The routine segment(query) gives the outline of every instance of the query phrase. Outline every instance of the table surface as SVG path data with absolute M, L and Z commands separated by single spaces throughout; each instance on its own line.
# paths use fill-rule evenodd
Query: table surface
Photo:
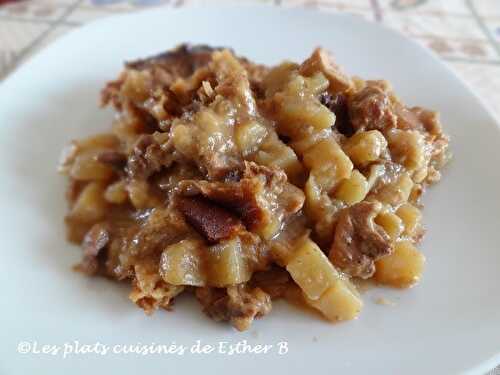
M 326 11 L 337 11 L 353 13 L 395 29 L 434 51 L 461 77 L 494 113 L 500 120 L 500 0 L 253 0 L 260 3 L 272 3 L 282 6 L 293 6 L 317 8 Z M 218 0 L 28 0 L 24 1 L 0 0 L 0 81 L 30 56 L 63 34 L 90 21 L 115 14 L 134 11 L 159 5 L 177 7 L 184 6 L 190 3 L 214 3 Z M 489 375 L 500 375 L 500 367 L 492 371 Z

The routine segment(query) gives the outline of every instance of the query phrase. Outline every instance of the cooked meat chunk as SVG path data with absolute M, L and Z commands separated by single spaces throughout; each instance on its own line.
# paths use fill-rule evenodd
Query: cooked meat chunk
M 349 117 L 349 110 L 347 104 L 347 99 L 346 95 L 339 93 L 334 95 L 328 92 L 325 92 L 320 95 L 319 99 L 321 104 L 325 105 L 328 109 L 334 113 L 336 117 L 334 127 L 336 129 L 342 134 L 349 137 L 354 134 L 354 130 L 351 124 Z
M 109 150 L 101 152 L 97 157 L 97 160 L 102 163 L 112 166 L 116 171 L 122 171 L 127 163 L 127 156 L 123 153 L 117 151 Z
M 337 266 L 352 276 L 367 278 L 371 277 L 375 271 L 374 261 L 382 257 L 390 254 L 393 250 L 393 246 L 388 235 L 383 228 L 374 223 L 374 219 L 381 207 L 380 203 L 366 202 L 361 202 L 345 209 L 339 218 L 335 231 L 334 241 L 330 251 L 329 257 L 333 264 Z
M 243 331 L 249 328 L 254 318 L 263 316 L 269 313 L 272 307 L 270 296 L 259 288 L 250 289 L 242 285 L 237 285 L 226 288 L 226 290 L 213 288 L 198 288 L 196 291 L 196 297 L 203 307 L 204 312 L 216 321 L 229 321 L 238 331 Z
M 384 82 L 376 81 L 368 81 L 365 87 L 351 96 L 349 100 L 349 114 L 352 125 L 356 131 L 365 130 L 387 130 L 396 127 L 397 121 L 397 117 L 394 111 L 390 96 L 389 89 Z
M 210 242 L 215 243 L 223 239 L 229 238 L 236 234 L 243 229 L 241 222 L 236 216 L 225 209 L 220 207 L 206 199 L 199 196 L 191 197 L 178 197 L 176 205 L 185 218 L 187 222 L 191 225 Z
M 98 258 L 99 254 L 108 244 L 110 240 L 110 234 L 105 224 L 98 223 L 92 226 L 85 236 L 82 243 L 83 253 L 83 258 L 80 264 L 76 267 L 78 270 L 90 275 L 96 274 L 99 270 L 99 263 Z
M 173 154 L 169 143 L 159 144 L 153 135 L 144 135 L 139 138 L 134 147 L 133 151 L 130 155 L 127 162 L 127 169 L 128 175 L 132 178 L 146 178 L 159 171 L 163 167 L 169 167 L 175 159 L 175 155 Z
M 226 182 L 186 181 L 180 184 L 180 189 L 187 195 L 200 194 L 212 201 L 225 207 L 234 212 L 240 217 L 250 231 L 257 230 L 271 224 L 275 220 L 281 221 L 287 217 L 299 211 L 303 207 L 304 197 L 302 191 L 286 181 L 286 176 L 283 172 L 273 169 L 246 162 L 242 178 L 235 182 Z
M 170 309 L 174 297 L 181 293 L 185 288 L 182 286 L 172 285 L 167 283 L 162 280 L 158 272 L 158 260 L 155 256 L 138 260 L 135 265 L 133 271 L 132 290 L 129 296 L 131 300 L 144 310 L 147 315 L 151 314 L 159 308 Z
M 327 51 L 321 48 L 316 48 L 310 58 L 309 58 L 303 62 L 299 69 L 300 73 L 306 76 L 309 76 L 317 72 L 323 73 L 330 82 L 330 90 L 333 92 L 340 92 L 348 90 L 352 85 L 351 80 L 334 61 L 333 59 Z
M 437 112 L 428 110 L 420 107 L 414 107 L 409 110 L 418 118 L 416 119 L 422 124 L 425 131 L 434 136 L 442 134 L 442 128 L 441 124 L 439 120 L 439 116 Z
M 126 67 L 138 70 L 153 69 L 151 68 L 161 69 L 175 77 L 180 77 L 184 78 L 190 76 L 197 69 L 208 64 L 211 60 L 212 53 L 217 50 L 222 50 L 223 48 L 212 47 L 205 45 L 199 45 L 181 44 L 175 49 L 151 57 L 126 63 Z

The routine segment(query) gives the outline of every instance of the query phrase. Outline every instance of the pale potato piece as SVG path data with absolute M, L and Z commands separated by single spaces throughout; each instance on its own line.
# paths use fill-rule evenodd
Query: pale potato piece
M 175 147 L 178 151 L 187 156 L 192 155 L 196 155 L 197 150 L 196 149 L 196 141 L 190 129 L 188 124 L 177 123 L 172 129 L 172 140 Z
M 207 276 L 202 263 L 203 252 L 206 251 L 205 247 L 202 241 L 193 239 L 186 239 L 167 247 L 162 253 L 160 263 L 160 273 L 164 281 L 170 284 L 175 285 L 205 286 L 207 282 Z
M 151 75 L 149 71 L 128 70 L 125 81 L 121 87 L 121 94 L 132 100 L 136 102 L 143 102 L 148 99 L 152 86 L 152 79 Z
M 425 162 L 425 140 L 423 135 L 419 132 L 415 130 L 404 130 L 394 129 L 389 132 L 386 135 L 389 147 L 393 160 L 405 166 L 410 171 L 418 170 L 424 166 Z
M 321 93 L 327 89 L 329 85 L 329 81 L 328 80 L 323 73 L 319 72 L 318 72 L 313 75 L 312 76 L 305 79 L 305 85 L 307 90 L 311 93 L 315 95 L 317 95 Z
M 354 170 L 349 178 L 341 181 L 338 187 L 335 192 L 335 197 L 340 200 L 350 205 L 357 203 L 363 200 L 366 196 L 368 192 L 368 183 L 365 177 L 358 170 Z
M 246 123 L 237 125 L 235 129 L 235 133 L 234 135 L 235 141 L 241 153 L 245 156 L 255 151 L 261 142 L 263 141 L 267 134 L 267 129 L 262 125 L 255 121 L 251 121 Z
M 150 186 L 146 181 L 142 180 L 133 179 L 127 184 L 126 188 L 129 195 L 130 200 L 136 209 L 141 209 L 155 207 L 162 203 L 156 197 L 150 193 Z
M 334 61 L 330 54 L 324 49 L 320 48 L 316 48 L 310 57 L 301 64 L 300 69 L 301 74 L 310 75 L 314 73 L 321 72 L 328 78 L 330 85 L 330 89 L 334 92 L 345 91 L 352 87 L 352 81 Z
M 104 196 L 107 201 L 111 203 L 118 204 L 126 203 L 125 202 L 128 198 L 128 193 L 126 188 L 126 184 L 124 180 L 120 180 L 113 183 L 108 186 L 105 192 Z
M 393 241 L 397 240 L 404 230 L 404 226 L 403 222 L 400 217 L 393 213 L 388 210 L 384 210 L 377 215 L 374 220 L 376 224 L 380 225 L 386 232 Z
M 294 280 L 311 300 L 317 300 L 339 277 L 338 272 L 318 246 L 308 238 L 305 238 L 303 242 L 299 244 L 295 253 L 288 262 L 286 268 Z
M 265 215 L 266 219 L 264 220 L 262 224 L 255 228 L 255 232 L 264 239 L 269 240 L 275 236 L 279 231 L 281 227 L 282 223 L 282 217 L 279 215 L 274 216 L 272 215 Z
M 332 137 L 332 128 L 327 128 L 318 132 L 314 132 L 305 137 L 295 140 L 289 144 L 292 149 L 299 155 L 301 156 L 309 149 L 317 143 L 324 139 Z
M 338 176 L 340 178 L 345 178 L 349 177 L 353 167 L 352 163 L 336 141 L 332 138 L 328 138 L 322 140 L 307 150 L 304 154 L 304 162 L 305 166 L 311 169 L 317 168 L 321 168 L 326 165 L 334 164 L 339 171 Z
M 295 74 L 298 67 L 298 64 L 290 62 L 285 62 L 271 69 L 264 79 L 263 83 L 266 88 L 266 96 L 273 96 L 276 92 L 281 91 L 293 75 Z
M 329 128 L 335 123 L 335 115 L 324 106 L 316 99 L 312 100 L 305 100 L 293 97 L 285 97 L 281 104 L 280 113 L 280 123 L 278 128 L 279 132 L 289 136 L 293 139 L 298 139 L 303 135 L 304 125 L 308 125 L 313 127 L 315 131 L 320 131 L 324 129 Z
M 99 153 L 104 150 L 95 149 L 91 149 L 78 154 L 75 159 L 70 169 L 69 174 L 73 179 L 85 181 L 96 180 L 109 180 L 113 175 L 113 171 L 111 167 L 98 161 L 97 158 Z
M 347 140 L 344 146 L 344 150 L 356 166 L 363 166 L 371 162 L 378 160 L 381 154 L 387 147 L 387 142 L 384 136 L 377 129 L 368 131 L 357 133 Z
M 267 166 L 279 168 L 283 169 L 287 175 L 289 181 L 297 185 L 303 185 L 305 172 L 303 167 L 294 151 L 280 140 L 275 134 L 268 136 L 260 146 L 258 152 L 254 155 L 253 160 L 258 163 Z
M 240 238 L 234 238 L 234 239 L 223 241 L 207 248 L 208 282 L 210 286 L 221 287 L 225 287 L 245 282 L 249 280 L 251 276 L 251 270 L 247 264 L 242 252 Z
M 319 299 L 313 300 L 305 296 L 305 300 L 309 305 L 318 310 L 329 320 L 333 322 L 347 320 L 352 320 L 358 316 L 363 306 L 363 303 L 361 298 L 355 287 L 348 280 L 342 279 L 337 279 L 333 284 Z
M 398 208 L 395 214 L 400 217 L 404 225 L 404 234 L 410 237 L 416 235 L 421 228 L 422 214 L 420 210 L 416 207 L 409 203 L 405 203 Z
M 105 216 L 108 205 L 104 198 L 105 185 L 99 182 L 89 182 L 84 188 L 78 197 L 69 215 L 72 219 L 83 222 L 95 222 L 101 219 Z
M 376 271 L 374 277 L 377 282 L 388 285 L 400 288 L 406 288 L 418 282 L 422 274 L 425 261 L 424 255 L 414 247 L 414 245 L 409 241 L 396 242 L 395 246 L 394 253 L 381 259 L 376 262 Z
M 395 206 L 399 205 L 408 201 L 411 192 L 414 184 L 409 175 L 405 172 L 394 182 L 383 187 L 376 195 L 376 199 L 380 200 L 383 203 Z

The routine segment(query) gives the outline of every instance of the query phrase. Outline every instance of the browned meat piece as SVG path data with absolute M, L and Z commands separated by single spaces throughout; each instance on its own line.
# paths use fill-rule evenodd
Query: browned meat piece
M 334 95 L 328 92 L 325 92 L 320 95 L 319 99 L 321 103 L 334 113 L 336 117 L 334 127 L 336 129 L 342 134 L 349 137 L 354 134 L 354 130 L 351 124 L 349 117 L 349 113 L 347 103 L 347 98 L 345 94 L 339 93 Z
M 184 290 L 183 286 L 172 285 L 164 282 L 158 272 L 158 264 L 159 260 L 155 257 L 141 259 L 135 264 L 134 269 L 132 283 L 132 289 L 129 298 L 146 312 L 146 314 L 151 314 L 159 308 L 170 309 L 173 299 Z
M 200 288 L 196 289 L 196 297 L 203 307 L 204 312 L 213 319 L 217 321 L 229 321 L 238 331 L 243 331 L 249 328 L 254 318 L 263 316 L 269 313 L 272 307 L 270 296 L 259 288 L 249 289 L 240 284 L 226 289 L 208 288 Z
M 275 266 L 269 270 L 260 272 L 256 272 L 253 276 L 251 283 L 252 287 L 257 287 L 261 289 L 268 294 L 269 294 L 272 299 L 280 298 L 284 296 L 286 291 L 290 286 L 292 282 L 290 275 L 287 271 L 281 268 Z
M 158 120 L 166 120 L 173 116 L 179 116 L 184 112 L 183 106 L 190 104 L 193 99 L 192 96 L 198 87 L 190 87 L 189 83 L 181 84 L 182 89 L 173 90 L 173 83 L 186 79 L 190 82 L 193 78 L 195 71 L 208 65 L 211 60 L 212 53 L 222 48 L 214 48 L 202 45 L 192 46 L 184 43 L 173 50 L 148 58 L 127 63 L 126 69 L 117 80 L 108 83 L 101 93 L 101 101 L 104 106 L 110 103 L 119 111 L 127 110 L 141 116 L 149 115 Z M 198 71 L 198 78 L 193 81 L 199 83 L 207 77 L 208 69 L 203 72 Z
M 110 235 L 106 225 L 104 224 L 95 224 L 85 236 L 82 243 L 83 253 L 83 258 L 80 264 L 76 266 L 76 269 L 90 275 L 93 275 L 97 273 L 99 269 L 99 264 L 98 257 L 100 253 L 108 244 L 110 239 Z
M 104 164 L 110 165 L 112 167 L 117 171 L 122 171 L 127 163 L 127 156 L 120 152 L 112 150 L 107 150 L 109 151 L 104 151 L 99 154 L 97 158 L 98 161 Z
M 321 48 L 316 48 L 311 56 L 301 64 L 299 71 L 302 75 L 310 76 L 317 72 L 322 72 L 330 82 L 330 90 L 333 92 L 342 92 L 348 90 L 352 85 L 352 81 L 333 60 L 333 59 L 327 51 Z
M 188 181 L 181 183 L 180 188 L 184 193 L 189 195 L 200 194 L 236 213 L 243 221 L 249 230 L 253 230 L 267 220 L 269 214 L 288 216 L 297 212 L 302 208 L 304 201 L 304 195 L 301 190 L 290 184 L 286 180 L 286 175 L 281 171 L 258 165 L 254 163 L 245 162 L 245 168 L 242 178 L 235 182 L 229 182 Z M 260 196 L 265 193 L 265 197 Z
M 366 202 L 360 202 L 344 210 L 340 216 L 336 226 L 333 245 L 330 251 L 329 257 L 332 263 L 351 275 L 363 278 L 368 278 L 372 276 L 375 270 L 374 261 L 384 256 L 391 254 L 393 250 L 393 246 L 388 235 L 383 228 L 374 223 L 374 219 L 381 207 L 380 203 Z
M 171 74 L 176 77 L 180 77 L 185 78 L 191 75 L 197 69 L 208 64 L 214 51 L 221 50 L 224 48 L 218 47 L 212 47 L 205 45 L 200 45 L 181 44 L 177 48 L 148 58 L 126 63 L 126 67 L 138 70 L 142 70 L 154 68 L 159 68 Z
M 191 225 L 210 242 L 214 243 L 220 240 L 231 237 L 244 229 L 240 221 L 236 216 L 225 209 L 220 207 L 206 199 L 199 196 L 192 197 L 177 197 L 176 206 L 184 216 L 187 222 Z
M 390 96 L 389 89 L 383 81 L 367 81 L 367 85 L 362 89 L 354 94 L 349 99 L 349 116 L 353 127 L 356 131 L 361 130 L 379 130 L 381 131 L 396 127 L 397 119 Z
M 153 135 L 144 135 L 139 138 L 134 147 L 133 151 L 128 158 L 127 167 L 128 175 L 132 178 L 146 178 L 159 171 L 163 167 L 169 167 L 174 160 L 174 155 L 168 144 L 162 145 L 157 142 Z
M 432 111 L 419 107 L 414 107 L 409 110 L 415 114 L 425 130 L 432 135 L 442 135 L 442 127 L 440 122 L 438 112 Z

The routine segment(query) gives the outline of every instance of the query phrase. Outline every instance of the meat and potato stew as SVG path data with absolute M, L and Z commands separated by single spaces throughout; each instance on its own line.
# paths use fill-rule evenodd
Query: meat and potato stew
M 362 300 L 355 285 L 360 278 L 399 288 L 409 287 L 421 278 L 425 258 L 417 247 L 424 234 L 420 198 L 428 186 L 440 180 L 440 171 L 449 159 L 448 141 L 436 112 L 403 104 L 386 80 L 365 80 L 345 74 L 325 49 L 317 48 L 303 63 L 285 62 L 273 68 L 256 64 L 228 49 L 183 45 L 175 49 L 147 59 L 126 63 L 121 75 L 102 89 L 102 103 L 113 108 L 117 115 L 110 131 L 73 142 L 64 150 L 59 170 L 68 177 L 67 199 L 70 207 L 65 219 L 69 240 L 82 245 L 82 261 L 75 268 L 89 275 L 97 275 L 131 282 L 130 299 L 148 314 L 159 308 L 170 309 L 176 296 L 187 291 L 195 296 L 208 316 L 218 321 L 227 321 L 240 331 L 248 328 L 254 319 L 269 314 L 273 300 L 294 295 L 332 321 L 354 319 L 362 310 Z

